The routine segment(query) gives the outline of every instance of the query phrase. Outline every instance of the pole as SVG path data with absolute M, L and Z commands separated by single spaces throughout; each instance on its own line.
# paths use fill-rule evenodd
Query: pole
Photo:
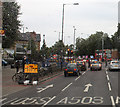
M 62 15 L 62 43 L 63 41 L 63 35 L 64 23 L 64 8 L 65 4 L 63 4 L 63 8 Z
M 75 29 L 76 31 L 75 26 L 73 26 L 74 30 L 74 50 L 75 48 Z
M 2 35 L 0 35 L 0 84 L 2 87 Z M 0 0 L 0 28 L 2 28 L 2 2 Z M 0 96 L 2 96 L 2 88 L 0 88 Z M 0 105 L 1 105 L 1 104 L 0 103 Z
M 103 61 L 103 57 L 104 51 L 103 53 L 104 49 L 104 33 L 102 36 L 102 63 Z
M 64 23 L 64 8 L 65 4 L 63 4 L 63 5 L 62 18 L 62 43 L 63 45 L 63 35 Z M 63 61 L 63 47 L 62 45 L 61 55 L 61 71 L 63 67 L 63 65 L 62 67 Z

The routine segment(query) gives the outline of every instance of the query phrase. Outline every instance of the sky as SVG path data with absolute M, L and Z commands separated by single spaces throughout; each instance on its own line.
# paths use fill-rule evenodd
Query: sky
M 96 33 L 96 31 L 102 31 L 109 34 L 109 36 L 113 35 L 117 30 L 118 18 L 118 1 L 120 0 L 17 0 L 18 3 L 21 7 L 20 12 L 23 14 L 19 16 L 19 18 L 24 27 L 26 27 L 29 29 L 25 29 L 25 32 L 30 31 L 34 31 L 40 34 L 41 34 L 41 47 L 43 43 L 43 35 L 45 35 L 46 46 L 50 47 L 56 43 L 54 42 L 57 42 L 59 38 L 59 32 L 63 32 L 62 31 L 62 14 L 63 4 L 66 4 L 64 10 L 64 37 L 63 39 L 65 44 L 69 44 L 67 45 L 73 44 L 74 32 L 73 26 L 75 26 L 76 30 L 75 34 L 76 38 L 79 37 L 86 38 L 90 35 Z M 79 5 L 71 5 L 74 3 L 79 3 Z M 60 40 L 61 38 L 61 33 L 60 34 Z

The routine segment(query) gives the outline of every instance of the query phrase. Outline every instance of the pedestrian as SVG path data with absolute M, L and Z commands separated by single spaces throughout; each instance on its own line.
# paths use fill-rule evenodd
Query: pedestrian
M 90 59 L 88 59 L 88 68 L 90 68 Z
M 18 72 L 20 67 L 20 63 L 18 59 L 15 63 L 16 71 L 17 74 Z
M 24 73 L 24 70 L 25 64 L 29 63 L 28 62 L 27 57 L 25 55 L 22 60 L 23 73 Z
M 107 60 L 105 60 L 105 65 L 107 68 Z

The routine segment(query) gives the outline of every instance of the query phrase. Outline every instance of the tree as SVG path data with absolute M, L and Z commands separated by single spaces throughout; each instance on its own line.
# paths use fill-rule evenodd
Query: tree
M 3 37 L 3 48 L 9 48 L 14 45 L 14 43 L 18 38 L 19 33 L 20 21 L 18 19 L 19 14 L 20 16 L 19 9 L 20 11 L 20 6 L 17 6 L 19 5 L 15 2 L 3 2 L 3 28 L 5 31 L 5 37 Z

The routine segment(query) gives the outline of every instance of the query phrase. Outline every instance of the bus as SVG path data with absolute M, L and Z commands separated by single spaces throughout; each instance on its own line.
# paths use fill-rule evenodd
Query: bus
M 112 60 L 112 53 L 111 49 L 104 49 L 103 52 L 103 60 L 107 60 L 108 61 Z M 102 61 L 102 50 L 95 50 L 95 59 L 99 59 L 97 60 Z

